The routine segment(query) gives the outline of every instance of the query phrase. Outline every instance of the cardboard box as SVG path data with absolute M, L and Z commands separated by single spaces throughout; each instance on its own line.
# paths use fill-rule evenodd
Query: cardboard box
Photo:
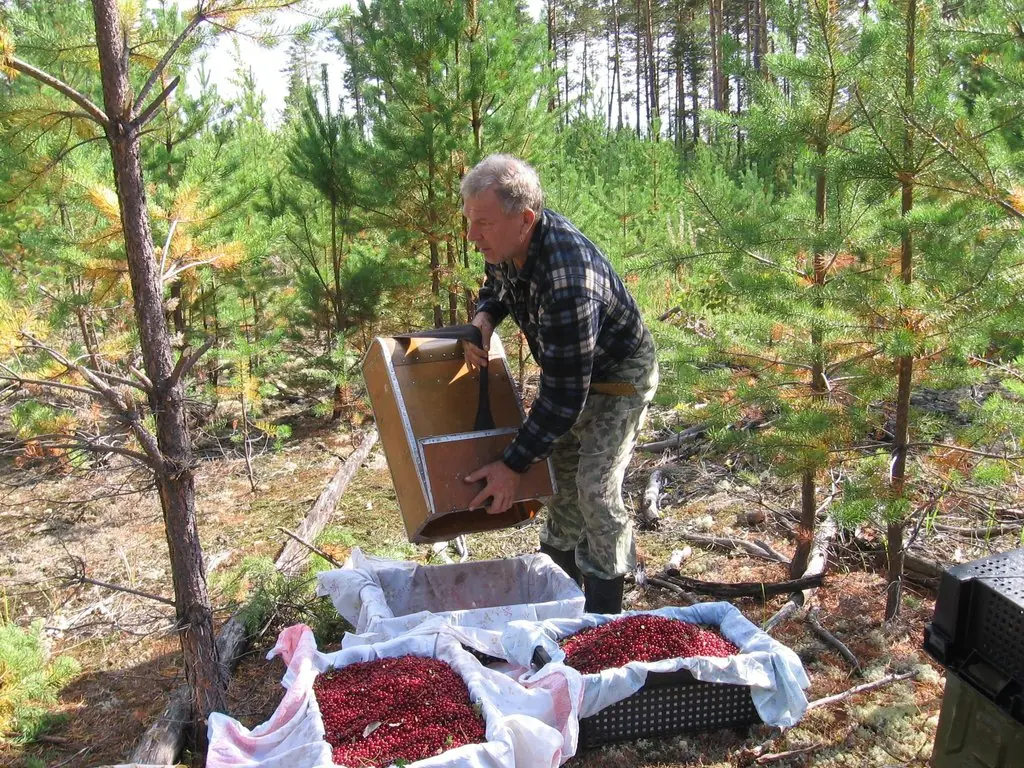
M 485 509 L 468 509 L 468 504 L 483 487 L 483 483 L 466 484 L 463 477 L 500 457 L 526 418 L 514 385 L 499 337 L 493 335 L 487 369 L 490 405 L 496 428 L 480 432 L 473 429 L 479 396 L 479 372 L 470 372 L 464 362 L 461 343 L 456 340 L 376 337 L 365 357 L 362 368 L 381 441 L 392 477 L 409 540 L 415 543 L 442 541 L 464 534 L 510 527 L 533 518 L 542 505 L 542 500 L 554 492 L 549 462 L 536 462 L 523 476 L 514 506 L 500 515 L 489 515 Z

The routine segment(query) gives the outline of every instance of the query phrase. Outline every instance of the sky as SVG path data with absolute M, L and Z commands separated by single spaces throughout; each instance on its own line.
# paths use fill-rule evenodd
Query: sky
M 221 35 L 214 47 L 206 51 L 205 69 L 222 97 L 231 98 L 237 95 L 238 88 L 232 83 L 240 61 L 254 72 L 256 81 L 265 98 L 264 111 L 269 121 L 275 125 L 282 115 L 287 88 L 287 81 L 284 71 L 287 65 L 288 40 L 284 39 L 273 49 L 262 48 L 243 35 Z M 306 7 L 311 11 L 326 10 L 355 4 L 349 0 L 309 0 Z M 278 13 L 277 20 L 282 28 L 293 27 L 308 19 L 305 15 L 286 10 Z M 330 88 L 333 94 L 340 93 L 340 66 L 329 67 Z M 546 0 L 526 0 L 526 5 L 534 18 L 538 18 L 542 8 L 546 7 Z M 199 69 L 194 67 L 187 84 L 190 92 L 198 92 Z M 195 7 L 195 0 L 173 0 L 186 13 Z M 338 61 L 336 56 L 324 54 L 322 60 L 326 63 L 336 65 Z

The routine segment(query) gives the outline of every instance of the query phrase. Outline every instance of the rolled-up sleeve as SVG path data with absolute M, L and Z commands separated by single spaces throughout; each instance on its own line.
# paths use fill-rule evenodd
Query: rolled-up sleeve
M 551 452 L 555 441 L 567 432 L 574 425 L 585 405 L 592 377 L 594 356 L 600 325 L 601 302 L 590 296 L 575 296 L 550 302 L 539 319 L 538 340 L 541 373 L 539 393 L 528 418 L 503 455 L 504 464 L 521 473 L 535 461 L 546 458 Z

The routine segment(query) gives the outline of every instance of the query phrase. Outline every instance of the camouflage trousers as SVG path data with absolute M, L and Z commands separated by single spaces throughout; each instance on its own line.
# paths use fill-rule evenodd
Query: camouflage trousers
M 657 356 L 653 341 L 648 333 L 635 354 L 601 377 L 601 381 L 630 383 L 636 387 L 636 395 L 589 394 L 584 408 L 574 426 L 555 443 L 550 459 L 558 489 L 547 506 L 546 520 L 540 535 L 541 542 L 563 551 L 575 550 L 577 564 L 584 575 L 608 580 L 630 571 L 635 563 L 635 549 L 631 517 L 623 502 L 622 487 L 624 476 L 649 404 L 653 398 L 658 382 Z

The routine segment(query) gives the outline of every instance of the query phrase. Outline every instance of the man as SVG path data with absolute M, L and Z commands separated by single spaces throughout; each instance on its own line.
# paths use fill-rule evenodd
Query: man
M 469 239 L 484 256 L 486 277 L 473 323 L 481 329 L 486 348 L 495 327 L 509 314 L 524 334 L 541 371 L 540 390 L 528 418 L 500 460 L 480 468 L 466 477 L 467 482 L 485 481 L 485 486 L 470 505 L 478 508 L 491 498 L 487 511 L 498 515 L 513 503 L 521 474 L 534 462 L 551 456 L 557 486 L 540 536 L 541 549 L 577 581 L 582 573 L 587 612 L 620 613 L 624 574 L 633 568 L 635 555 L 631 520 L 622 500 L 622 484 L 640 427 L 657 385 L 658 369 L 654 345 L 636 304 L 604 255 L 565 218 L 543 207 L 543 196 L 537 173 L 523 161 L 508 155 L 490 155 L 466 175 L 461 186 Z M 487 350 L 466 344 L 466 360 L 472 366 L 487 366 Z

